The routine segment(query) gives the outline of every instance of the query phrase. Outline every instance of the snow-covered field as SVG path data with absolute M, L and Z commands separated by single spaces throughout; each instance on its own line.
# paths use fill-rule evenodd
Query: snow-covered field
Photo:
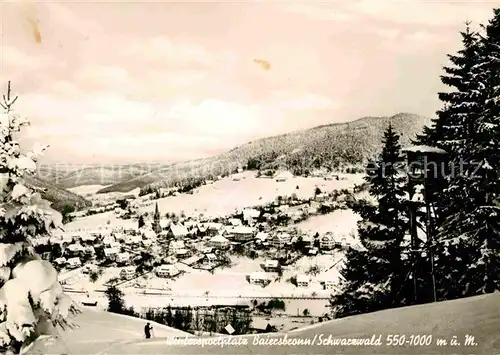
M 173 212 L 178 214 L 182 211 L 187 214 L 196 215 L 202 213 L 206 216 L 228 215 L 236 209 L 263 204 L 272 201 L 278 196 L 289 196 L 294 193 L 300 198 L 308 198 L 313 196 L 315 188 L 319 187 L 322 191 L 328 192 L 337 189 L 349 188 L 362 182 L 362 175 L 345 174 L 346 180 L 326 180 L 322 178 L 308 177 L 295 177 L 283 182 L 278 182 L 273 179 L 255 177 L 255 172 L 243 172 L 239 181 L 233 181 L 234 175 L 215 182 L 215 183 L 201 186 L 192 194 L 183 194 L 168 197 L 157 200 L 161 213 Z M 64 226 L 66 230 L 83 230 L 119 226 L 136 226 L 138 221 L 118 219 L 112 211 L 76 219 Z M 352 218 L 345 212 L 333 216 L 335 221 L 333 227 L 337 228 L 340 225 L 350 225 Z M 155 204 L 141 208 L 140 212 L 153 212 Z M 312 219 L 318 224 L 322 223 L 333 215 Z M 314 224 L 309 225 L 304 225 L 308 228 L 315 228 Z M 136 193 L 138 191 L 132 191 L 128 194 Z M 347 223 L 341 223 L 343 219 Z
M 120 272 L 123 269 L 119 267 L 108 267 L 102 269 L 102 274 L 96 282 L 91 282 L 88 274 L 83 274 L 80 269 L 71 271 L 75 274 L 65 280 L 65 288 L 69 288 L 73 290 L 83 291 L 90 292 L 97 289 L 105 289 L 105 284 L 111 279 L 115 278 L 119 278 Z M 59 280 L 62 280 L 61 274 L 59 274 Z
M 189 215 L 196 215 L 202 213 L 207 216 L 227 215 L 240 208 L 258 205 L 273 201 L 278 196 L 289 196 L 294 193 L 300 198 L 308 198 L 313 196 L 316 186 L 326 193 L 336 189 L 349 188 L 362 181 L 362 175 L 345 175 L 346 180 L 326 180 L 322 178 L 308 177 L 293 177 L 284 182 L 278 182 L 274 179 L 266 178 L 255 178 L 256 173 L 251 171 L 238 174 L 239 180 L 235 182 L 233 175 L 210 184 L 199 187 L 192 194 L 184 194 L 158 199 L 159 210 L 163 213 L 171 212 L 178 213 L 182 211 Z M 154 205 L 142 208 L 142 212 L 153 212 Z
M 135 293 L 144 291 L 167 290 L 173 295 L 204 296 L 207 291 L 210 296 L 230 297 L 234 296 L 251 297 L 309 297 L 313 291 L 319 295 L 330 293 L 323 290 L 320 284 L 325 274 L 344 254 L 338 253 L 334 255 L 322 255 L 311 257 L 304 257 L 300 259 L 293 265 L 283 271 L 283 276 L 280 281 L 274 281 L 265 288 L 248 283 L 247 277 L 251 272 L 262 271 L 261 265 L 265 264 L 265 259 L 233 258 L 233 266 L 229 268 L 216 268 L 213 274 L 204 270 L 185 268 L 187 272 L 175 279 L 158 278 L 152 272 L 133 280 L 123 285 L 124 289 L 127 293 Z M 66 286 L 74 290 L 91 292 L 96 289 L 104 289 L 104 284 L 111 279 L 119 276 L 121 268 L 117 267 L 110 267 L 103 270 L 102 276 L 94 283 L 90 281 L 88 275 L 72 271 L 75 275 L 66 281 Z M 297 287 L 286 280 L 301 274 L 306 274 L 313 265 L 318 267 L 320 275 L 310 275 L 312 284 L 308 287 Z M 177 268 L 182 269 L 180 263 Z M 133 286 L 139 284 L 140 288 Z
M 75 187 L 71 188 L 68 188 L 68 190 L 74 193 L 78 194 L 82 196 L 92 195 L 96 194 L 96 192 L 108 186 L 106 185 L 84 185 Z
M 348 237 L 351 232 L 356 233 L 357 223 L 360 219 L 360 216 L 356 214 L 351 210 L 337 210 L 333 212 L 325 215 L 313 216 L 306 220 L 296 224 L 295 227 L 304 232 L 307 232 L 323 234 L 327 232 L 331 232 L 338 236 L 343 236 Z
M 213 274 L 207 271 L 193 269 L 175 280 L 169 281 L 161 279 L 155 283 L 162 285 L 166 285 L 174 294 L 203 295 L 208 291 L 211 296 L 220 296 L 225 297 L 230 296 L 255 297 L 278 297 L 282 296 L 291 297 L 309 296 L 313 292 L 320 294 L 325 293 L 319 283 L 321 279 L 311 274 L 311 287 L 303 288 L 296 287 L 287 280 L 300 274 L 304 274 L 313 266 L 317 266 L 322 273 L 334 265 L 343 255 L 339 253 L 335 255 L 322 255 L 314 257 L 304 257 L 291 267 L 284 270 L 281 281 L 275 281 L 266 287 L 251 284 L 247 281 L 247 277 L 251 272 L 263 271 L 261 267 L 266 259 L 232 258 L 233 264 L 231 268 L 216 268 Z M 148 279 L 144 280 L 146 288 L 153 288 L 152 284 L 158 279 L 153 275 L 148 275 Z
M 128 228 L 137 227 L 137 220 L 129 219 L 130 220 L 119 219 L 114 212 L 107 212 L 84 217 L 75 219 L 75 220 L 69 223 L 64 225 L 64 231 L 72 231 L 93 230 L 101 228 L 107 228 L 120 227 Z
M 233 267 L 225 269 L 216 269 L 213 274 L 207 271 L 191 269 L 185 274 L 173 280 L 160 278 L 151 273 L 123 285 L 123 290 L 128 305 L 136 308 L 161 306 L 167 304 L 185 306 L 196 304 L 200 305 L 211 304 L 222 304 L 226 302 L 244 302 L 250 304 L 253 298 L 266 299 L 286 297 L 308 298 L 315 297 L 328 297 L 332 291 L 324 290 L 320 282 L 326 277 L 338 277 L 338 271 L 328 270 L 342 258 L 342 252 L 334 255 L 322 255 L 314 257 L 303 257 L 294 266 L 284 270 L 281 281 L 276 280 L 264 288 L 258 285 L 249 284 L 246 276 L 255 271 L 262 271 L 260 265 L 265 263 L 264 259 L 235 258 Z M 104 309 L 107 302 L 103 294 L 94 291 L 105 289 L 104 283 L 111 278 L 118 276 L 120 268 L 107 268 L 99 280 L 94 283 L 90 282 L 87 275 L 82 274 L 68 282 L 66 287 L 78 291 L 88 291 L 99 299 L 100 306 Z M 290 314 L 300 313 L 306 308 L 314 315 L 321 315 L 325 313 L 328 300 L 296 299 L 286 301 Z M 312 266 L 317 266 L 320 274 L 310 275 L 311 283 L 309 287 L 298 287 L 287 281 L 292 277 L 307 273 Z M 71 293 L 72 297 L 79 303 L 86 298 L 86 294 L 77 294 Z M 133 287 L 137 283 L 142 287 Z

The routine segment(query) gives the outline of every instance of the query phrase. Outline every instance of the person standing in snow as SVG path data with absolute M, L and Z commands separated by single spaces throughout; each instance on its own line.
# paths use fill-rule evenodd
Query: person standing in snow
M 150 339 L 151 337 L 151 332 L 153 329 L 154 328 L 150 325 L 149 321 L 145 326 L 144 328 L 145 336 L 146 339 Z

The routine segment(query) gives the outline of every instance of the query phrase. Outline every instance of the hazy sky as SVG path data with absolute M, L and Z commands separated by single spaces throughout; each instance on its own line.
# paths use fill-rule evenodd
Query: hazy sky
M 371 0 L 345 1 L 334 2 L 183 2 L 68 2 L 0 3 L 1 27 L 0 77 L 2 86 L 11 79 L 15 91 L 19 93 L 18 110 L 29 117 L 33 125 L 24 133 L 24 141 L 51 144 L 44 161 L 83 163 L 114 163 L 142 161 L 167 161 L 212 155 L 253 139 L 328 123 L 346 121 L 365 116 L 391 115 L 403 111 L 432 116 L 439 107 L 436 93 L 442 89 L 439 79 L 442 65 L 447 63 L 446 53 L 454 52 L 460 44 L 459 32 L 468 18 L 478 24 L 491 18 L 494 2 L 443 2 Z

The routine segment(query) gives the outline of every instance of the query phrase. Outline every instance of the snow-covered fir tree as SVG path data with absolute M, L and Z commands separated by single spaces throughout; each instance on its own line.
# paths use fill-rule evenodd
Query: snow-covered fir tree
M 448 197 L 447 219 L 440 226 L 437 246 L 439 251 L 438 258 L 438 280 L 445 298 L 468 296 L 500 290 L 500 213 L 499 192 L 500 168 L 499 164 L 500 144 L 500 69 L 500 10 L 496 9 L 492 20 L 484 27 L 485 31 L 480 40 L 480 54 L 479 63 L 471 71 L 472 79 L 479 85 L 480 111 L 471 108 L 469 115 L 474 119 L 474 129 L 463 143 L 463 152 L 460 157 L 464 169 L 451 176 L 449 186 L 444 192 Z
M 444 107 L 437 112 L 437 118 L 433 119 L 431 127 L 424 127 L 423 134 L 417 136 L 417 142 L 424 145 L 435 146 L 445 150 L 453 157 L 458 156 L 463 150 L 463 145 L 474 130 L 474 124 L 481 109 L 482 99 L 481 84 L 475 79 L 475 72 L 480 59 L 480 45 L 478 33 L 472 30 L 471 23 L 467 21 L 465 30 L 461 32 L 463 48 L 456 54 L 447 54 L 452 65 L 443 67 L 445 74 L 441 76 L 441 82 L 448 87 L 449 91 L 439 93 L 438 96 Z
M 368 312 L 404 305 L 407 293 L 405 280 L 407 266 L 402 259 L 402 244 L 408 228 L 408 222 L 406 208 L 404 202 L 404 177 L 401 167 L 399 136 L 390 125 L 384 134 L 384 144 L 382 152 L 378 160 L 368 164 L 365 180 L 369 185 L 369 192 L 372 198 L 376 203 L 366 200 L 359 201 L 352 210 L 361 215 L 361 220 L 358 224 L 358 234 L 363 247 L 357 249 L 351 248 L 346 255 L 346 262 L 341 272 L 343 279 L 340 292 L 332 297 L 331 304 L 336 317 Z
M 469 150 L 472 136 L 476 131 L 480 112 L 484 103 L 484 94 L 482 90 L 483 86 L 477 79 L 478 65 L 480 61 L 481 44 L 479 34 L 471 29 L 471 23 L 467 21 L 465 30 L 460 33 L 462 38 L 462 48 L 455 54 L 447 54 L 452 65 L 443 67 L 444 73 L 441 77 L 441 81 L 450 89 L 445 92 L 441 92 L 437 95 L 444 105 L 437 113 L 437 118 L 433 119 L 431 127 L 425 127 L 422 135 L 417 136 L 417 144 L 421 144 L 438 147 L 446 151 L 454 168 L 453 175 L 459 174 L 460 162 L 464 162 Z M 447 216 L 456 211 L 460 206 L 454 203 L 450 204 L 446 187 L 450 183 L 449 178 L 443 182 L 443 190 L 437 192 L 435 216 L 437 224 L 441 224 Z
M 25 184 L 24 176 L 35 173 L 37 156 L 43 152 L 44 147 L 37 147 L 32 151 L 24 154 L 14 137 L 28 122 L 12 109 L 17 97 L 12 97 L 9 82 L 7 92 L 0 103 L 4 111 L 0 116 L 0 187 L 1 192 L 0 221 L 0 353 L 19 353 L 22 347 L 27 345 L 40 334 L 51 330 L 55 326 L 68 326 L 68 318 L 71 314 L 76 313 L 77 309 L 69 296 L 65 295 L 57 279 L 57 273 L 50 263 L 39 258 L 32 247 L 32 240 L 40 236 L 47 235 L 55 228 L 62 226 L 62 215 L 51 208 L 48 202 L 42 199 L 39 192 Z
M 431 127 L 425 127 L 422 135 L 418 136 L 416 143 L 440 147 L 448 152 L 453 169 L 444 183 L 443 190 L 437 192 L 434 224 L 441 226 L 440 237 L 446 239 L 450 236 L 444 232 L 444 221 L 448 220 L 447 225 L 454 225 L 450 229 L 455 231 L 459 222 L 454 219 L 463 220 L 456 214 L 469 210 L 465 205 L 470 201 L 464 200 L 460 201 L 463 197 L 463 191 L 457 188 L 458 184 L 464 186 L 466 179 L 460 170 L 469 157 L 481 110 L 484 103 L 484 87 L 477 79 L 481 55 L 481 44 L 479 34 L 471 29 L 471 24 L 466 22 L 466 29 L 461 32 L 463 48 L 456 54 L 449 54 L 448 57 L 452 65 L 443 68 L 445 73 L 441 77 L 441 81 L 451 90 L 437 94 L 443 103 L 443 107 L 438 111 Z M 436 255 L 436 263 L 435 267 L 437 292 L 438 299 L 452 299 L 462 297 L 463 291 L 460 285 L 469 265 L 472 261 L 470 252 L 466 250 L 465 245 L 437 244 Z

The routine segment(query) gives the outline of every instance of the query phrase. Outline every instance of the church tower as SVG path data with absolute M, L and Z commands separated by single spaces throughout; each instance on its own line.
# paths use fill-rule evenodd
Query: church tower
M 160 223 L 160 214 L 158 206 L 158 203 L 156 203 L 155 209 L 152 226 L 153 230 L 156 234 L 159 234 L 162 230 Z

